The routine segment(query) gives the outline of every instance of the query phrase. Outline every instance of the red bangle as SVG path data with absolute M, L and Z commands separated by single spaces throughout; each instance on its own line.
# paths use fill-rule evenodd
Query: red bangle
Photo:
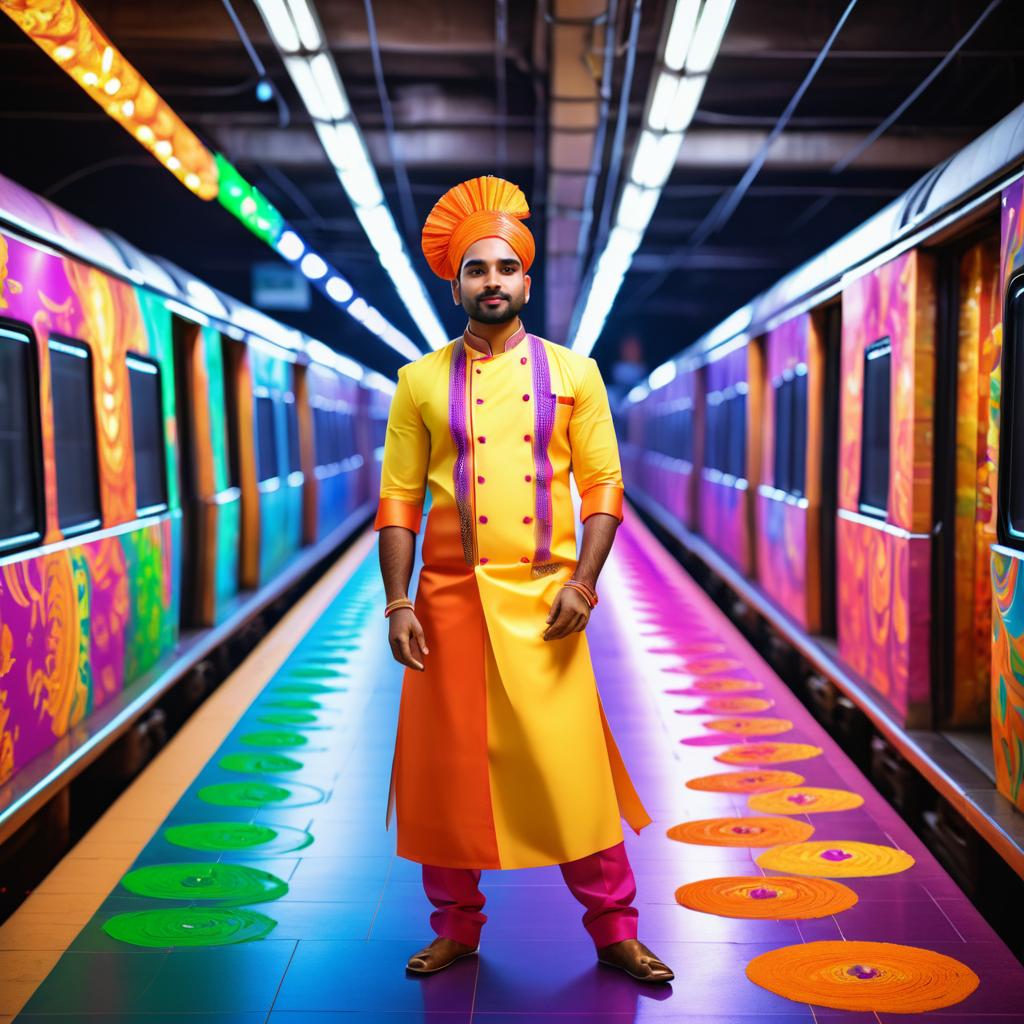
M 597 605 L 598 599 L 596 593 L 577 581 L 568 581 L 562 586 L 570 587 L 583 595 L 588 604 L 591 609 Z

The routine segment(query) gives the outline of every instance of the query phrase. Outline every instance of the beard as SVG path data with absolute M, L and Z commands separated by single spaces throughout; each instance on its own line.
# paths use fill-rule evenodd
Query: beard
M 518 316 L 525 302 L 524 297 L 514 297 L 504 292 L 498 292 L 469 298 L 463 294 L 461 303 L 468 316 L 480 323 L 491 324 L 501 324 L 510 322 Z M 506 306 L 491 310 L 482 304 L 482 299 L 498 297 L 506 300 Z

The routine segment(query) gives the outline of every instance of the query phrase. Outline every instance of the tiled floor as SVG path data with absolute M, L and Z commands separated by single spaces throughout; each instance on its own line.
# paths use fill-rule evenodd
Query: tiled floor
M 601 602 L 587 631 L 605 706 L 629 768 L 655 823 L 627 842 L 638 884 L 641 937 L 677 970 L 673 986 L 646 986 L 599 966 L 557 868 L 484 873 L 488 918 L 480 958 L 468 958 L 433 978 L 406 978 L 404 960 L 429 939 L 428 904 L 419 885 L 419 866 L 394 857 L 394 836 L 382 827 L 402 670 L 390 659 L 379 615 L 381 596 L 375 548 L 368 544 L 337 597 L 276 674 L 258 651 L 250 671 L 264 670 L 244 702 L 213 717 L 209 759 L 186 788 L 161 761 L 128 794 L 134 827 L 92 833 L 25 906 L 18 929 L 0 928 L 0 987 L 23 993 L 17 1008 L 0 1003 L 0 1024 L 26 1001 L 18 1022 L 112 1021 L 121 1024 L 325 1024 L 428 1021 L 432 1024 L 614 1024 L 638 1020 L 688 1021 L 692 1024 L 902 1021 L 898 1015 L 823 1010 L 775 996 L 748 981 L 743 971 L 749 959 L 780 946 L 822 939 L 869 939 L 925 946 L 961 959 L 981 976 L 981 987 L 961 1005 L 906 1020 L 1024 1024 L 1024 971 L 909 830 L 632 515 L 624 523 L 601 580 Z M 825 747 L 824 757 L 784 766 L 806 776 L 807 784 L 856 790 L 868 799 L 860 810 L 809 816 L 818 839 L 857 839 L 900 846 L 917 858 L 914 868 L 897 876 L 847 880 L 861 901 L 842 915 L 814 921 L 743 921 L 699 914 L 676 905 L 673 891 L 684 882 L 726 874 L 759 874 L 754 850 L 683 845 L 666 838 L 665 829 L 684 820 L 746 813 L 745 798 L 691 791 L 683 785 L 688 778 L 728 770 L 713 759 L 725 746 L 680 743 L 705 734 L 702 716 L 675 714 L 697 701 L 663 692 L 679 683 L 673 644 L 684 644 L 698 620 L 710 624 L 777 703 L 768 713 L 796 723 L 783 739 Z M 214 948 L 147 948 L 119 943 L 101 928 L 115 914 L 170 905 L 131 893 L 117 882 L 130 867 L 212 860 L 251 865 L 288 882 L 288 893 L 251 907 L 277 923 L 266 939 Z M 318 727 L 300 730 L 308 742 L 283 752 L 303 763 L 300 770 L 273 778 L 298 793 L 297 806 L 221 807 L 199 800 L 198 791 L 211 784 L 248 779 L 217 764 L 225 753 L 258 750 L 243 743 L 273 699 L 300 694 L 279 690 L 287 682 L 322 682 L 337 689 L 319 695 Z M 268 856 L 200 853 L 168 843 L 163 827 L 205 821 L 254 822 L 309 830 L 313 845 Z M 68 948 L 41 985 L 35 977 L 56 941 Z M 323 679 L 300 675 L 311 666 L 325 670 Z M 20 954 L 20 969 L 3 951 Z

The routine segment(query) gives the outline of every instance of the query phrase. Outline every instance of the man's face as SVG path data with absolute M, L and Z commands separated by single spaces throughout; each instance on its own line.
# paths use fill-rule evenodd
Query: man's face
M 523 305 L 529 301 L 531 278 L 524 273 L 522 263 L 509 244 L 502 239 L 491 237 L 475 242 L 463 256 L 458 280 L 452 282 L 453 301 L 462 306 L 470 318 L 480 323 L 499 324 L 510 322 L 518 315 Z

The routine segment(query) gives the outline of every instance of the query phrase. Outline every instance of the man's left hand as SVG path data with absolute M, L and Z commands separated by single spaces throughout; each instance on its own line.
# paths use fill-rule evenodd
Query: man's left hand
M 573 632 L 583 631 L 589 619 L 591 609 L 586 599 L 578 591 L 571 587 L 564 587 L 557 593 L 546 621 L 549 624 L 543 635 L 544 640 L 563 638 Z

